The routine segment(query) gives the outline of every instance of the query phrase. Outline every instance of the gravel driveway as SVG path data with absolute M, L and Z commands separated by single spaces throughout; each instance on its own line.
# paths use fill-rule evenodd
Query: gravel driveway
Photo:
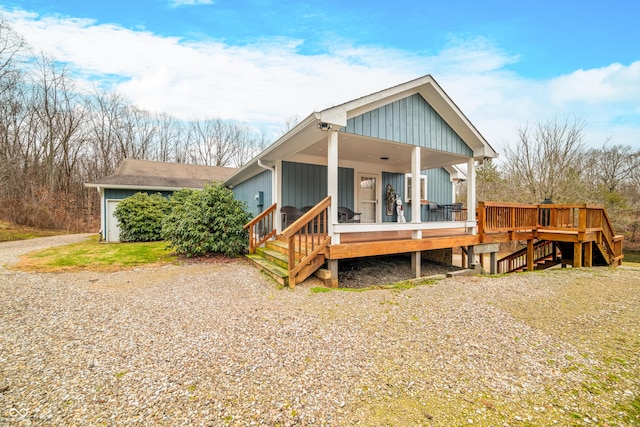
M 615 406 L 639 395 L 637 377 L 620 375 L 619 394 L 604 394 L 595 402 L 582 402 L 581 385 L 589 379 L 589 370 L 603 364 L 598 355 L 581 348 L 562 334 L 537 329 L 500 306 L 507 297 L 521 302 L 536 295 L 542 301 L 554 298 L 568 279 L 598 276 L 603 281 L 640 284 L 640 271 L 628 269 L 587 269 L 493 278 L 460 277 L 403 290 L 312 292 L 313 282 L 306 282 L 294 290 L 280 288 L 243 260 L 223 263 L 195 263 L 104 273 L 33 274 L 0 268 L 0 425 L 166 426 L 234 426 L 467 425 L 545 425 L 550 422 L 596 425 L 598 418 L 619 417 L 620 425 L 627 425 Z M 0 264 L 14 262 L 17 255 L 34 248 L 72 242 L 87 236 L 62 236 L 0 244 Z M 637 316 L 640 306 L 637 290 L 632 297 L 610 309 Z M 638 373 L 638 360 L 632 361 L 632 373 Z

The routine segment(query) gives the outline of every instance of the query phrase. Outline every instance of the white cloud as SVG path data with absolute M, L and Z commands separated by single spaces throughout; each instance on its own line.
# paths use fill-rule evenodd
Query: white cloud
M 579 71 L 547 81 L 528 80 L 508 70 L 508 65 L 518 60 L 517 56 L 507 54 L 485 39 L 453 40 L 436 53 L 411 52 L 368 46 L 354 46 L 347 41 L 333 40 L 327 54 L 302 55 L 297 50 L 304 41 L 284 38 L 262 40 L 249 45 L 235 46 L 212 40 L 186 41 L 176 37 L 164 37 L 145 31 L 135 31 L 114 25 L 98 25 L 92 20 L 55 17 L 41 17 L 24 12 L 4 12 L 16 31 L 24 36 L 32 46 L 68 63 L 89 88 L 90 79 L 118 75 L 114 89 L 142 108 L 154 111 L 163 111 L 185 119 L 208 116 L 240 120 L 252 124 L 280 129 L 286 117 L 304 117 L 310 113 L 427 74 L 432 74 L 485 137 L 496 147 L 513 142 L 517 125 L 556 117 L 578 116 L 593 121 L 593 129 L 587 126 L 588 138 L 597 142 L 601 135 L 614 136 L 614 143 L 634 145 L 640 149 L 640 133 L 637 124 L 640 94 L 640 61 L 627 66 L 615 64 L 599 69 Z M 628 117 L 625 124 L 618 123 L 622 116 Z
M 212 4 L 216 3 L 212 0 L 169 0 L 168 3 L 173 7 L 187 6 L 206 5 Z

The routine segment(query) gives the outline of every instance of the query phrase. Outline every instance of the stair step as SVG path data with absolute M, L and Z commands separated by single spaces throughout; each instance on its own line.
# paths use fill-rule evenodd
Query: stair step
M 288 276 L 288 270 L 279 266 L 257 254 L 250 254 L 245 256 L 250 260 L 259 268 L 267 274 L 272 277 L 279 283 L 284 286 L 288 286 L 289 281 Z
M 256 252 L 260 256 L 284 269 L 288 269 L 288 254 L 275 250 L 269 249 L 264 247 L 262 248 L 257 248 Z
M 280 252 L 286 254 L 288 253 L 288 244 L 286 241 L 279 239 L 273 239 L 266 242 L 265 243 L 265 247 L 274 251 Z

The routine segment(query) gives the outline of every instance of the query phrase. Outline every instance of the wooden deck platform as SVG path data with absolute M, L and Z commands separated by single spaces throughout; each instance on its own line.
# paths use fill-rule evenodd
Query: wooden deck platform
M 615 234 L 604 207 L 597 205 L 530 205 L 503 203 L 479 203 L 476 213 L 477 225 L 471 233 L 469 221 L 452 222 L 438 227 L 425 223 L 412 224 L 400 231 L 395 223 L 379 224 L 374 228 L 389 228 L 376 231 L 358 231 L 358 224 L 346 228 L 342 226 L 338 243 L 333 243 L 327 229 L 330 198 L 326 198 L 276 236 L 275 230 L 276 204 L 272 206 L 245 226 L 249 230 L 250 242 L 250 253 L 255 253 L 257 249 L 273 238 L 280 241 L 287 259 L 287 268 L 289 272 L 289 286 L 294 286 L 327 261 L 330 270 L 337 272 L 337 260 L 363 257 L 407 253 L 412 254 L 412 266 L 414 273 L 419 275 L 420 254 L 424 251 L 459 247 L 466 248 L 470 254 L 477 248 L 478 253 L 489 253 L 492 258 L 492 266 L 496 265 L 497 243 L 513 241 L 527 242 L 526 270 L 535 269 L 535 255 L 534 242 L 539 241 L 557 242 L 562 252 L 562 264 L 569 263 L 575 267 L 598 265 L 618 266 L 622 259 L 622 236 Z

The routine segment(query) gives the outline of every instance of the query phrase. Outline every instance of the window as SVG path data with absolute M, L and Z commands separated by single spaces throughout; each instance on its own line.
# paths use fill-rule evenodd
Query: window
M 405 174 L 405 188 L 406 192 L 405 197 L 406 202 L 411 202 L 412 186 L 412 174 Z M 427 201 L 426 180 L 426 176 L 422 175 L 419 177 L 420 193 L 420 197 L 421 201 Z

